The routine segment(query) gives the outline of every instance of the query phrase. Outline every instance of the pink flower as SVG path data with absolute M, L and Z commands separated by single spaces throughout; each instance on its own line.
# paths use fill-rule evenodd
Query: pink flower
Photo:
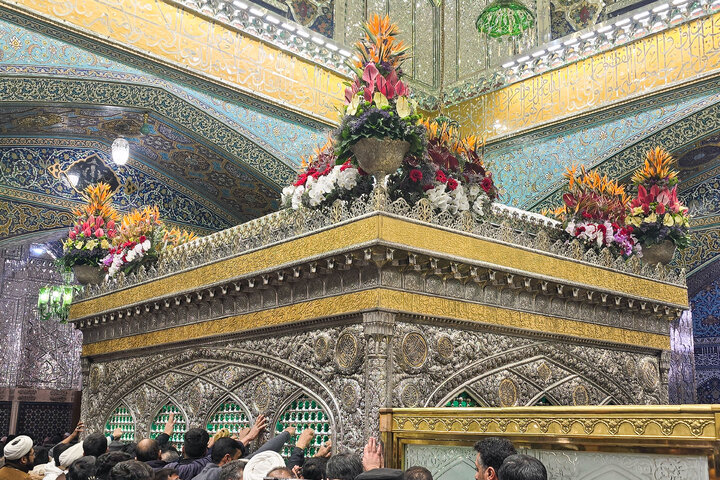
M 378 76 L 376 79 L 377 89 L 388 99 L 392 99 L 395 95 L 395 90 L 392 85 L 387 82 L 384 77 Z
M 389 72 L 386 77 L 387 82 L 394 87 L 399 80 L 395 69 L 393 68 Z
M 100 238 L 104 236 L 104 232 L 102 228 L 99 228 L 95 230 L 95 237 Z
M 406 86 L 402 81 L 398 81 L 394 86 L 396 96 L 407 96 L 409 92 Z
M 346 88 L 345 93 L 345 100 L 348 105 L 352 100 L 352 99 L 355 95 L 360 89 L 360 82 L 359 78 L 356 77 L 355 81 L 349 86 Z
M 379 71 L 373 62 L 366 64 L 363 74 L 362 78 L 367 84 L 371 85 L 375 83 L 375 79 L 379 76 Z
M 104 219 L 101 217 L 96 217 L 95 224 L 96 227 L 101 227 L 104 223 Z
M 108 229 L 114 229 L 115 225 L 115 221 L 114 220 L 110 220 L 107 225 Z
M 363 94 L 364 96 L 364 100 L 367 102 L 372 102 L 374 90 L 374 84 L 371 84 L 371 86 L 364 88 Z
M 73 240 L 76 239 L 76 232 L 72 230 L 69 233 L 69 238 Z
M 658 203 L 655 210 L 657 214 L 664 214 L 666 210 L 665 208 L 665 204 L 661 203 Z

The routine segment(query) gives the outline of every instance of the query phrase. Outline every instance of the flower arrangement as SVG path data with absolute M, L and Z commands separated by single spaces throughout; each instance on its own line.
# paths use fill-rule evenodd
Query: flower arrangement
M 101 263 L 111 277 L 121 271 L 126 274 L 134 272 L 141 266 L 149 265 L 157 261 L 160 255 L 165 251 L 195 238 L 195 234 L 177 229 L 168 230 L 160 217 L 158 207 L 147 207 L 137 209 L 123 216 L 119 234 L 114 245 L 103 259 Z
M 644 163 L 644 167 L 635 172 L 631 180 L 637 191 L 637 195 L 630 204 L 630 211 L 626 220 L 627 224 L 635 228 L 636 235 L 641 243 L 647 246 L 661 243 L 666 240 L 672 241 L 675 246 L 682 249 L 687 247 L 689 243 L 689 219 L 688 208 L 681 204 L 677 196 L 678 172 L 671 168 L 673 157 L 663 149 L 657 147 L 648 152 Z
M 392 24 L 387 16 L 383 18 L 376 14 L 364 27 L 365 35 L 355 46 L 359 58 L 350 65 L 356 75 L 353 81 L 347 84 L 345 92 L 345 105 L 340 127 L 337 131 L 335 145 L 338 163 L 342 164 L 351 158 L 353 146 L 361 139 L 368 138 L 403 140 L 410 143 L 410 154 L 421 155 L 425 147 L 423 127 L 418 125 L 420 116 L 417 112 L 417 103 L 409 98 L 410 92 L 406 84 L 401 79 L 403 75 L 400 63 L 408 57 L 409 47 L 402 41 L 396 41 L 399 30 L 396 24 Z
M 76 220 L 75 224 L 69 231 L 68 236 L 63 242 L 63 255 L 57 260 L 60 267 L 69 268 L 80 265 L 98 266 L 109 250 L 117 234 L 116 222 L 118 218 L 118 214 L 111 204 L 113 194 L 108 184 L 102 182 L 90 186 L 83 192 L 82 196 L 87 203 L 83 208 L 73 210 Z
M 281 206 L 297 209 L 303 206 L 313 208 L 317 208 L 329 205 L 338 199 L 349 201 L 371 192 L 373 184 L 373 178 L 366 174 L 348 160 L 340 165 L 336 164 L 335 148 L 332 140 L 328 140 L 324 146 L 316 150 L 314 156 L 302 159 L 302 166 L 304 170 L 293 184 L 283 189 L 281 200 Z
M 635 255 L 641 256 L 641 248 L 634 234 L 634 227 L 625 224 L 626 215 L 629 199 L 623 186 L 594 171 L 587 171 L 582 166 L 578 174 L 577 166 L 566 169 L 564 175 L 568 180 L 567 192 L 562 196 L 564 204 L 552 212 L 543 211 L 544 215 L 550 213 L 563 223 L 564 230 L 571 238 L 575 238 L 588 247 L 598 250 L 605 247 L 626 258 Z

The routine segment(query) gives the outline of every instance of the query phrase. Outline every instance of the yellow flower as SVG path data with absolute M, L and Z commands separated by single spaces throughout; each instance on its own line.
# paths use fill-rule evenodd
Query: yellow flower
M 379 92 L 375 92 L 373 98 L 373 100 L 376 106 L 381 109 L 384 107 L 390 105 L 386 96 Z
M 359 106 L 360 102 L 360 97 L 359 95 L 355 95 L 348 106 L 347 107 L 346 113 L 349 115 L 355 115 Z
M 110 248 L 110 244 L 107 239 L 103 239 L 100 244 L 101 248 L 105 249 L 109 249 Z
M 410 115 L 411 115 L 412 111 L 407 97 L 402 96 L 398 98 L 396 104 L 398 114 L 402 119 Z
M 82 249 L 84 244 L 84 242 L 83 241 L 79 241 L 75 244 L 75 248 L 78 249 Z
M 97 240 L 89 240 L 86 244 L 86 248 L 89 250 L 91 250 L 97 246 Z
M 638 206 L 638 207 L 633 208 L 631 214 L 634 215 L 639 215 L 643 213 L 643 209 L 642 206 Z
M 641 218 L 636 216 L 634 216 L 630 218 L 630 223 L 634 226 L 639 227 L 642 222 Z
M 652 213 L 643 220 L 644 223 L 655 223 L 658 219 L 656 214 L 654 213 Z
M 675 220 L 673 218 L 672 214 L 665 214 L 663 220 L 663 225 L 670 227 L 674 225 L 675 224 Z

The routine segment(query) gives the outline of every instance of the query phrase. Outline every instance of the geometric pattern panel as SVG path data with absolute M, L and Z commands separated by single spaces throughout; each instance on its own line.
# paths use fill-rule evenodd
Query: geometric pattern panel
M 0 402 L 0 434 L 4 435 L 9 432 L 10 424 L 10 419 L 12 403 L 10 402 Z
M 232 400 L 228 399 L 219 406 L 215 413 L 211 416 L 207 426 L 208 432 L 213 435 L 223 428 L 227 429 L 233 434 L 237 434 L 243 429 L 249 426 L 249 416 L 243 407 Z
M 182 412 L 178 407 L 171 403 L 168 403 L 162 407 L 153 420 L 151 426 L 150 438 L 154 439 L 161 433 L 164 431 L 165 425 L 169 418 L 170 413 L 174 413 L 174 423 L 173 432 L 170 436 L 170 443 L 174 445 L 178 450 L 181 450 L 184 440 L 184 434 L 187 430 L 186 423 Z
M 312 428 L 316 434 L 314 440 L 306 450 L 306 455 L 312 456 L 316 453 L 318 448 L 330 439 L 331 435 L 331 428 L 329 418 L 327 414 L 316 400 L 306 395 L 302 395 L 290 403 L 280 415 L 276 424 L 276 435 L 280 433 L 287 427 L 296 427 L 296 433 L 284 447 L 281 453 L 285 458 L 289 457 L 292 452 L 292 446 L 295 445 L 302 431 L 307 428 Z
M 135 427 L 134 420 L 128 408 L 124 406 L 119 406 L 108 419 L 106 423 L 104 432 L 105 436 L 110 436 L 116 428 L 120 428 L 123 432 L 120 440 L 130 442 L 135 440 Z
M 41 441 L 46 437 L 60 434 L 71 431 L 71 424 L 73 407 L 73 403 L 46 403 L 24 402 L 19 404 L 18 418 L 16 432 L 19 434 L 27 434 L 34 438 L 35 442 Z

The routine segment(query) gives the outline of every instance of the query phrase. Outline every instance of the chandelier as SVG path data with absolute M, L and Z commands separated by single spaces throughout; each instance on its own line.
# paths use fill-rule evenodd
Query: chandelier
M 514 37 L 522 35 L 525 31 L 532 28 L 536 22 L 533 13 L 524 5 L 518 1 L 512 0 L 495 0 L 484 8 L 476 20 L 476 27 L 479 32 L 487 34 L 490 38 L 498 38 L 506 36 Z

